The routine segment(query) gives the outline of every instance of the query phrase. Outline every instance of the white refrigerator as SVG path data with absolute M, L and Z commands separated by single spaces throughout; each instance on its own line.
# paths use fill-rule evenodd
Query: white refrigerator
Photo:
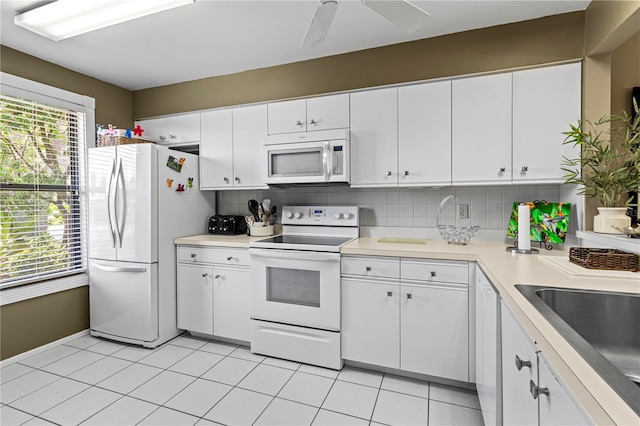
M 199 187 L 198 156 L 173 150 L 167 147 L 146 143 L 94 148 L 89 149 L 88 161 L 89 237 L 90 328 L 91 335 L 154 348 L 180 334 L 176 326 L 176 251 L 173 241 L 176 237 L 207 233 L 208 218 L 216 212 L 214 192 L 200 192 Z

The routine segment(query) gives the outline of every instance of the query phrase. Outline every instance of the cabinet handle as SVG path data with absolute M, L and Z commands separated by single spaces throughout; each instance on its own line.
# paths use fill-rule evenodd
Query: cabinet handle
M 165 136 L 161 135 L 160 137 L 159 135 L 159 140 L 162 141 L 163 141 L 167 138 Z
M 206 278 L 208 275 L 208 273 L 203 273 L 202 276 L 204 278 Z
M 192 259 L 196 259 L 197 255 L 195 253 L 191 253 L 190 256 Z
M 220 279 L 221 277 L 221 275 L 217 274 L 214 276 L 214 279 Z
M 227 259 L 227 261 L 230 261 L 234 258 L 232 256 L 228 256 Z
M 540 394 L 543 394 L 549 396 L 550 394 L 549 389 L 546 387 L 541 387 L 536 385 L 533 381 L 534 380 L 530 380 L 530 392 L 533 398 L 533 399 L 537 399 Z
M 404 171 L 404 176 L 409 176 L 409 171 L 407 170 Z
M 506 172 L 506 168 L 504 167 L 502 167 L 499 169 L 499 173 L 504 173 Z
M 371 272 L 372 269 L 371 266 L 366 266 L 365 269 L 367 272 Z
M 392 172 L 391 171 L 387 171 L 386 174 L 386 176 L 391 176 L 392 174 Z
M 169 138 L 172 139 L 177 139 L 177 136 L 175 135 L 171 135 L 170 133 Z
M 240 178 L 239 177 L 235 177 L 235 181 L 239 183 L 240 182 Z
M 393 292 L 391 291 L 387 291 L 387 295 L 388 297 L 392 297 L 393 296 Z
M 430 271 L 430 276 L 432 277 L 436 277 L 437 273 L 436 275 L 436 271 Z
M 521 172 L 527 172 L 528 170 L 528 166 L 522 166 L 521 170 L 523 171 Z
M 531 368 L 532 366 L 531 361 L 525 361 L 521 359 L 517 354 L 515 357 L 515 364 L 517 369 L 520 370 L 524 367 L 526 367 Z
M 318 123 L 313 119 L 311 119 L 310 122 L 310 124 L 315 125 Z
M 229 182 L 229 178 L 227 177 L 222 178 L 224 179 L 224 182 L 228 184 Z
M 412 299 L 412 295 L 411 293 L 407 293 L 406 297 L 408 298 L 406 299 Z
M 296 121 L 296 125 L 300 127 L 302 127 L 302 125 L 303 125 L 301 121 L 297 120 L 299 121 Z

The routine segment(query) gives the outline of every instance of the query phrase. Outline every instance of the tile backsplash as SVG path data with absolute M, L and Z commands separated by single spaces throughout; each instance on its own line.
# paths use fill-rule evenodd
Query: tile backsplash
M 289 205 L 358 205 L 361 209 L 361 225 L 375 227 L 393 227 L 416 228 L 435 227 L 437 210 L 442 199 L 451 194 L 455 195 L 458 204 L 469 204 L 469 219 L 457 219 L 455 202 L 449 200 L 445 205 L 442 212 L 441 223 L 462 226 L 478 225 L 481 229 L 506 231 L 513 202 L 524 201 L 545 200 L 551 202 L 568 202 L 577 203 L 572 191 L 567 192 L 565 185 L 548 185 L 524 185 L 430 188 L 382 188 L 308 187 L 273 188 L 263 190 L 245 191 L 218 191 L 217 196 L 218 214 L 248 214 L 247 203 L 249 199 L 261 200 L 268 198 L 279 208 L 278 217 L 282 206 Z M 573 216 L 570 225 L 570 233 L 575 233 L 577 226 Z

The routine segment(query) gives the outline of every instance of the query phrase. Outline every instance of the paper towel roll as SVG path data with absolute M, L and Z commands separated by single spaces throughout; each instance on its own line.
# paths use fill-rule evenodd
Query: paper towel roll
M 518 249 L 529 250 L 531 249 L 530 234 L 530 207 L 526 204 L 523 203 L 518 206 Z

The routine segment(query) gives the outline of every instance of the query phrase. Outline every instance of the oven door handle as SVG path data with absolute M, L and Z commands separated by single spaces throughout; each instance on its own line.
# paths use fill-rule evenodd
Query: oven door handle
M 329 261 L 340 262 L 340 253 L 330 253 L 306 251 L 279 250 L 275 249 L 262 249 L 250 248 L 248 253 L 252 256 L 294 260 Z

